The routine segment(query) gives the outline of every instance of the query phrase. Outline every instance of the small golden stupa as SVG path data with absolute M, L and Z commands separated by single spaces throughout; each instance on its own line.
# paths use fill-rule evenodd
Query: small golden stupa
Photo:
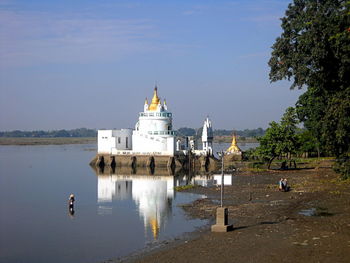
M 151 103 L 149 107 L 149 111 L 156 111 L 158 107 L 159 104 L 161 104 L 160 98 L 158 96 L 157 91 L 157 87 L 155 87 L 154 92 L 154 93 Z
M 230 147 L 225 151 L 228 153 L 232 153 L 239 154 L 241 153 L 241 149 L 238 147 L 237 143 L 236 134 L 233 134 L 232 142 Z

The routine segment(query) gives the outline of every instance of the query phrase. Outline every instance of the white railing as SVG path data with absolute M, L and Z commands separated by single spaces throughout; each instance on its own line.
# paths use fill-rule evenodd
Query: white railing
M 148 134 L 151 135 L 176 135 L 176 132 L 174 131 L 148 131 Z
M 140 115 L 138 116 L 143 117 L 160 117 L 167 118 L 172 117 L 172 113 L 160 113 L 156 112 L 148 113 L 142 112 L 138 114 Z

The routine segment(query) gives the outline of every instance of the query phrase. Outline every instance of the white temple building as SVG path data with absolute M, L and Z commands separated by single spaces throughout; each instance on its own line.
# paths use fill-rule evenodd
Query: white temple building
M 172 118 L 172 113 L 169 111 L 165 99 L 162 103 L 158 95 L 157 87 L 155 87 L 153 97 L 149 104 L 146 97 L 143 112 L 139 112 L 139 117 L 134 130 L 130 129 L 112 130 L 98 130 L 98 154 L 115 155 L 158 155 L 173 156 L 177 154 L 187 154 L 188 151 L 192 151 L 196 155 L 213 155 L 212 145 L 213 141 L 213 133 L 211 121 L 208 118 L 204 121 L 202 137 L 202 150 L 195 149 L 193 144 L 189 143 L 185 146 L 180 146 L 180 142 L 175 140 L 175 131 L 173 131 Z
M 98 130 L 98 154 L 108 154 L 123 155 L 127 154 L 138 155 L 161 155 L 174 156 L 175 152 L 175 133 L 172 129 L 172 113 L 168 111 L 165 99 L 162 104 L 157 92 L 157 86 L 154 90 L 154 94 L 151 103 L 149 104 L 146 98 L 144 105 L 144 111 L 139 113 L 139 119 L 135 126 L 135 130 L 130 129 L 112 130 Z

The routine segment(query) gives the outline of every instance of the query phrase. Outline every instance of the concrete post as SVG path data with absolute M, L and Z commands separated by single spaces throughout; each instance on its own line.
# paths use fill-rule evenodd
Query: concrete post
M 211 231 L 214 232 L 227 232 L 232 230 L 233 228 L 233 226 L 232 225 L 228 225 L 228 209 L 224 207 L 219 207 L 217 208 L 216 219 L 216 224 L 211 226 Z

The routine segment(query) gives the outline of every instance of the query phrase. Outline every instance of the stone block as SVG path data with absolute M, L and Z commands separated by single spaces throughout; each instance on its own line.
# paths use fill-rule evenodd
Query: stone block
M 228 232 L 233 230 L 233 225 L 212 225 L 211 228 L 211 232 Z

